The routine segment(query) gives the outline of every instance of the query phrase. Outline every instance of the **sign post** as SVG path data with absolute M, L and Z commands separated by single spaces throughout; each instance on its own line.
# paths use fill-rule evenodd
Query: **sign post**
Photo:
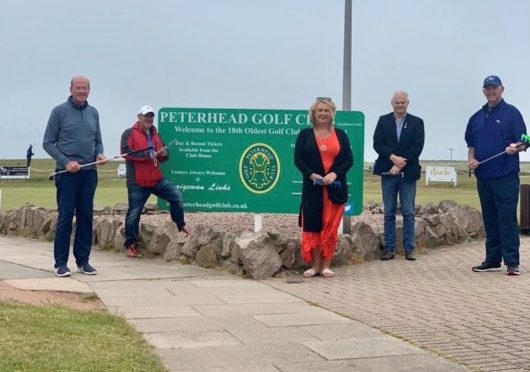
M 456 171 L 454 167 L 427 166 L 426 169 L 426 186 L 429 186 L 429 182 L 452 182 L 455 188 L 457 185 L 457 175 Z
M 0 179 L 30 179 L 30 169 L 32 168 L 27 167 L 17 166 L 0 166 Z

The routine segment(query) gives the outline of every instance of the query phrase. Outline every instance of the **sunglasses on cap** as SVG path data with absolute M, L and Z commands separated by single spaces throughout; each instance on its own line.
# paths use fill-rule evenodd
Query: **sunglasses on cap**
M 330 97 L 316 97 L 316 100 L 319 101 L 325 101 L 330 102 L 332 101 Z

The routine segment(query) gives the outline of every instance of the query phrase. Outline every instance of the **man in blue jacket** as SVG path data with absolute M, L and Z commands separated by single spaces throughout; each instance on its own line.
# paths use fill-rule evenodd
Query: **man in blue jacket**
M 521 114 L 516 107 L 505 102 L 502 97 L 504 90 L 501 80 L 498 76 L 492 75 L 485 78 L 482 90 L 488 102 L 470 118 L 466 128 L 465 138 L 468 148 L 468 165 L 474 172 L 477 179 L 477 186 L 486 234 L 486 256 L 483 263 L 471 269 L 476 272 L 495 271 L 501 270 L 501 260 L 507 265 L 507 275 L 519 275 L 519 248 L 520 244 L 516 213 L 519 193 L 519 159 L 518 152 L 524 150 L 526 146 L 519 146 L 522 133 L 526 135 L 526 126 Z M 495 158 L 481 163 L 481 162 L 503 151 L 504 155 Z
M 54 177 L 57 191 L 58 216 L 54 244 L 55 273 L 59 277 L 66 277 L 72 275 L 67 265 L 74 213 L 76 217 L 76 228 L 73 248 L 73 252 L 79 271 L 91 276 L 98 273 L 89 263 L 92 240 L 93 200 L 97 184 L 97 174 L 96 165 L 84 166 L 86 164 L 98 161 L 103 164 L 106 160 L 104 154 L 98 113 L 96 109 L 88 104 L 87 99 L 90 92 L 90 82 L 86 77 L 76 76 L 71 79 L 70 91 L 71 95 L 66 102 L 59 105 L 52 110 L 43 139 L 43 147 L 48 154 L 56 160 L 56 171 L 68 170 Z
M 27 150 L 26 156 L 27 160 L 27 167 L 29 168 L 31 164 L 32 157 L 34 156 L 33 148 L 34 147 L 30 144 Z
M 396 242 L 396 221 L 397 199 L 399 194 L 403 219 L 403 246 L 405 253 L 405 258 L 410 261 L 415 261 L 414 251 L 415 245 L 415 208 L 416 182 L 420 178 L 421 167 L 419 163 L 419 157 L 423 149 L 425 136 L 424 131 L 424 123 L 422 119 L 407 112 L 409 101 L 407 92 L 402 91 L 395 91 L 391 101 L 393 112 L 380 117 L 373 136 L 373 148 L 379 155 L 374 165 L 373 173 L 381 176 L 381 183 L 384 207 L 384 251 L 380 260 L 389 260 L 394 258 Z

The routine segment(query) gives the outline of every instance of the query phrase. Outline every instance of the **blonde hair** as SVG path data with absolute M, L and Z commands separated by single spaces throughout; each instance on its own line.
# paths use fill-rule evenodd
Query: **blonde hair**
M 326 105 L 330 108 L 332 112 L 332 116 L 331 120 L 330 125 L 332 124 L 335 116 L 336 110 L 336 105 L 330 97 L 317 97 L 312 105 L 310 106 L 309 111 L 309 116 L 310 122 L 314 125 L 316 121 L 315 115 L 316 111 L 316 106 L 320 103 L 322 103 Z

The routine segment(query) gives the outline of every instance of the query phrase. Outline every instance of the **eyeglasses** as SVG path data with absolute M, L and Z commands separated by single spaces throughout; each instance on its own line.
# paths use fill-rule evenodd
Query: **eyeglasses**
M 329 97 L 316 97 L 316 100 L 319 101 L 325 101 L 330 102 L 333 100 Z

